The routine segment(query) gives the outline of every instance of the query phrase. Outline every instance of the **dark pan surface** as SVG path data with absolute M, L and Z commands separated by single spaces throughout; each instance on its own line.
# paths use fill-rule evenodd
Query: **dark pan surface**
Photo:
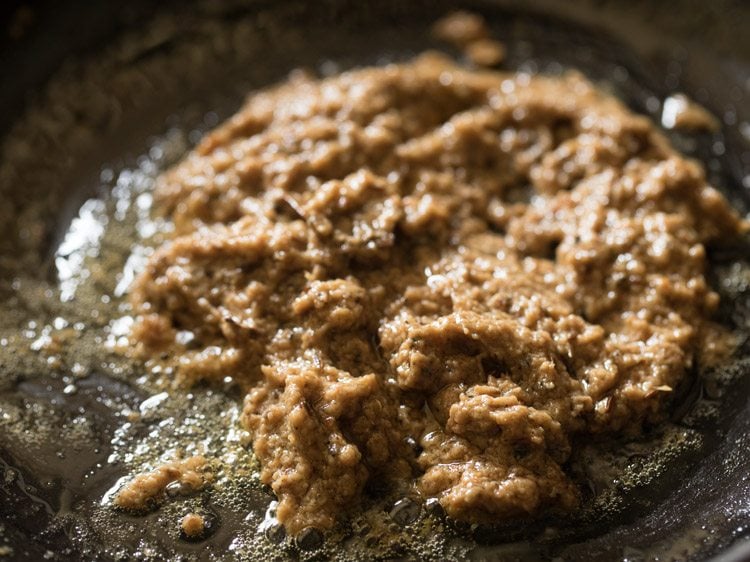
M 156 4 L 145 2 L 70 2 L 64 11 L 54 2 L 4 6 L 1 61 L 7 77 L 0 89 L 0 133 L 5 139 L 0 164 L 0 301 L 0 553 L 17 560 L 122 559 L 438 559 L 470 557 L 481 560 L 746 560 L 750 555 L 750 347 L 744 342 L 737 362 L 717 372 L 696 373 L 673 408 L 672 421 L 633 443 L 599 443 L 599 449 L 628 453 L 606 456 L 601 477 L 589 481 L 588 509 L 567 521 L 541 521 L 532 528 L 459 528 L 422 511 L 417 522 L 376 535 L 361 519 L 322 546 L 273 541 L 258 530 L 271 497 L 252 475 L 229 479 L 223 492 L 180 499 L 143 518 L 118 515 L 99 503 L 120 477 L 168 449 L 202 443 L 238 467 L 251 461 L 238 436 L 225 439 L 238 407 L 233 389 L 197 388 L 163 400 L 145 400 L 161 390 L 138 378 L 138 368 L 105 351 L 107 340 L 117 335 L 118 281 L 136 229 L 153 227 L 139 213 L 155 175 L 182 155 L 201 133 L 232 113 L 248 91 L 282 79 L 299 65 L 322 72 L 407 58 L 432 45 L 427 30 L 430 23 L 460 3 L 326 0 L 316 3 L 231 1 Z M 484 14 L 509 51 L 507 68 L 553 73 L 575 67 L 624 99 L 632 108 L 658 120 L 663 97 L 681 90 L 711 109 L 725 124 L 718 135 L 671 135 L 678 148 L 704 161 L 712 180 L 746 213 L 750 199 L 750 35 L 750 9 L 739 2 L 522 2 L 464 1 L 459 6 Z M 747 247 L 714 254 L 713 284 L 723 296 L 722 318 L 744 332 L 750 331 L 750 254 Z M 197 544 L 180 539 L 175 523 L 188 509 L 201 509 L 212 517 L 212 536 Z M 55 332 L 65 332 L 59 365 L 51 362 L 32 344 Z M 373 497 L 371 522 L 388 522 L 389 504 Z M 63 275 L 80 254 L 90 278 Z M 73 241 L 82 228 L 103 233 L 76 246 Z M 226 414 L 218 425 L 209 421 L 217 410 Z

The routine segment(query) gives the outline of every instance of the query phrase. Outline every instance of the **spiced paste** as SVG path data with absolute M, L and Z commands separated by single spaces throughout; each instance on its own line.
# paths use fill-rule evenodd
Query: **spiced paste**
M 549 77 L 464 69 L 439 54 L 426 54 L 409 63 L 357 70 L 322 80 L 297 72 L 284 84 L 252 95 L 236 115 L 213 131 L 180 163 L 161 177 L 156 190 L 158 209 L 174 222 L 175 236 L 156 250 L 130 292 L 137 320 L 131 336 L 137 353 L 152 364 L 170 366 L 179 382 L 235 380 L 245 391 L 243 425 L 249 430 L 263 479 L 279 498 L 277 517 L 292 534 L 306 527 L 329 528 L 348 510 L 355 509 L 368 488 L 400 490 L 437 498 L 449 516 L 466 521 L 496 521 L 577 507 L 580 495 L 565 469 L 573 439 L 595 434 L 637 433 L 645 423 L 656 421 L 686 373 L 721 356 L 727 347 L 726 333 L 709 320 L 719 300 L 706 282 L 706 244 L 733 239 L 747 226 L 707 182 L 701 166 L 675 152 L 655 126 L 575 73 Z

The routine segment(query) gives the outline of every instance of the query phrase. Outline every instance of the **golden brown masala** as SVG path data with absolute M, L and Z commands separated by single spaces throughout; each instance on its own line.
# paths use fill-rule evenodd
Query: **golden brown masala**
M 190 512 L 181 518 L 180 523 L 180 529 L 184 536 L 188 538 L 199 538 L 206 532 L 206 525 L 204 517 L 202 515 Z
M 176 482 L 186 491 L 194 491 L 202 489 L 204 485 L 212 479 L 212 475 L 208 471 L 207 460 L 201 455 L 196 455 L 183 460 L 177 460 L 161 465 L 149 472 L 138 475 L 123 486 L 114 497 L 114 505 L 122 509 L 139 512 L 145 511 L 156 505 L 162 500 L 169 485 Z
M 735 237 L 747 227 L 708 183 L 700 166 L 676 153 L 648 119 L 635 115 L 574 72 L 557 78 L 464 70 L 442 56 L 427 54 L 410 63 L 352 71 L 321 81 L 296 73 L 285 84 L 253 95 L 236 115 L 205 137 L 196 149 L 162 177 L 156 191 L 161 211 L 175 222 L 176 236 L 155 252 L 130 293 L 138 319 L 132 334 L 140 356 L 172 367 L 180 381 L 235 379 L 246 389 L 243 424 L 251 432 L 263 479 L 279 497 L 277 517 L 293 535 L 305 527 L 330 528 L 342 512 L 358 504 L 368 481 L 437 498 L 450 516 L 469 521 L 493 521 L 577 506 L 579 493 L 562 466 L 570 456 L 572 436 L 608 432 L 637 433 L 644 422 L 657 420 L 667 398 L 689 369 L 715 355 L 725 334 L 709 321 L 719 299 L 706 283 L 706 243 Z

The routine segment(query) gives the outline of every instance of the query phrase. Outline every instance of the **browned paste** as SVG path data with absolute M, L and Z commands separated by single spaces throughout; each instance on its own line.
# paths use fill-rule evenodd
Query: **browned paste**
M 197 538 L 204 534 L 206 530 L 206 526 L 204 518 L 202 515 L 190 512 L 181 518 L 180 523 L 180 531 L 188 538 Z
M 352 71 L 321 81 L 297 73 L 280 86 L 253 95 L 236 115 L 208 135 L 192 153 L 160 179 L 156 194 L 161 211 L 175 222 L 176 235 L 154 253 L 130 294 L 138 319 L 132 334 L 139 356 L 173 368 L 180 382 L 237 380 L 246 390 L 242 423 L 250 431 L 263 478 L 279 498 L 277 518 L 294 534 L 307 527 L 330 528 L 346 510 L 356 508 L 368 483 L 437 498 L 450 516 L 467 521 L 495 521 L 576 507 L 580 495 L 564 469 L 574 436 L 639 432 L 644 422 L 658 420 L 668 398 L 688 370 L 704 363 L 724 346 L 723 331 L 709 321 L 719 299 L 706 283 L 706 243 L 734 239 L 746 227 L 720 194 L 707 184 L 702 167 L 676 153 L 648 119 L 635 115 L 574 72 L 557 78 L 461 69 L 442 56 L 427 53 L 411 63 Z
M 461 50 L 468 60 L 478 66 L 493 67 L 503 62 L 506 52 L 503 44 L 489 36 L 490 32 L 485 20 L 477 14 L 462 11 L 458 11 L 449 14 L 436 22 L 432 28 L 432 34 L 435 39 L 448 43 Z
M 698 131 L 717 132 L 720 128 L 720 121 L 706 109 L 683 94 L 676 94 L 668 97 L 664 100 L 662 116 L 662 125 L 668 129 L 679 129 L 689 131 Z
M 213 478 L 208 471 L 207 460 L 201 454 L 182 460 L 178 460 L 161 465 L 153 470 L 137 476 L 120 489 L 114 499 L 114 504 L 119 508 L 137 512 L 147 510 L 161 502 L 168 486 L 173 483 L 178 483 L 184 493 L 199 490 Z

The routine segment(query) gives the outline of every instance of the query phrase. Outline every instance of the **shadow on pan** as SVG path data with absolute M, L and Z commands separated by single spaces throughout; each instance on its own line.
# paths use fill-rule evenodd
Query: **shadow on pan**
M 0 91 L 0 131 L 3 135 L 61 65 L 94 58 L 122 35 L 158 17 L 174 18 L 173 34 L 150 41 L 121 64 L 129 65 L 174 51 L 196 31 L 195 18 L 220 22 L 241 18 L 276 18 L 298 39 L 286 42 L 270 34 L 263 38 L 266 55 L 253 69 L 227 67 L 188 86 L 131 110 L 86 161 L 77 165 L 75 175 L 32 196 L 58 198 L 44 235 L 49 252 L 53 251 L 80 203 L 92 194 L 91 175 L 98 176 L 102 162 L 137 153 L 145 138 L 162 130 L 176 108 L 198 106 L 198 113 L 216 108 L 219 117 L 230 115 L 248 90 L 281 79 L 294 66 L 318 67 L 323 60 L 335 60 L 342 68 L 408 57 L 430 45 L 425 30 L 433 20 L 458 5 L 485 15 L 497 37 L 508 43 L 508 67 L 548 73 L 576 67 L 613 90 L 633 108 L 658 120 L 661 99 L 673 92 L 682 90 L 711 109 L 725 123 L 720 134 L 671 138 L 680 149 L 704 161 L 712 182 L 721 187 L 737 206 L 747 212 L 750 187 L 750 45 L 750 8 L 739 2 L 678 2 L 558 1 L 376 2 L 326 1 L 315 3 L 273 2 L 195 2 L 189 5 L 140 2 L 69 2 L 64 9 L 55 2 L 9 2 L 0 7 L 2 38 L 0 61 L 6 78 Z M 521 546 L 517 534 L 477 533 L 470 537 L 477 559 L 648 560 L 661 551 L 664 559 L 750 560 L 750 371 L 746 367 L 719 396 L 696 383 L 674 415 L 680 418 L 699 400 L 713 401 L 720 413 L 708 426 L 700 428 L 705 442 L 695 454 L 682 458 L 653 486 L 640 491 L 638 501 L 598 524 L 567 529 L 562 539 L 540 548 Z M 74 395 L 66 395 L 58 380 L 46 383 L 43 375 L 3 373 L 0 396 L 23 406 L 46 400 L 62 411 L 86 412 L 100 431 L 101 445 L 73 458 L 55 460 L 53 446 L 29 456 L 0 435 L 0 465 L 7 476 L 0 485 L 1 538 L 19 560 L 105 558 L 114 556 L 101 535 L 83 549 L 79 539 L 86 534 L 88 511 L 77 507 L 96 502 L 121 472 L 101 470 L 84 485 L 92 466 L 106 465 L 107 444 L 119 423 L 114 412 L 124 404 L 134 407 L 146 397 L 137 390 L 104 374 L 93 373 Z M 210 539 L 200 547 L 179 547 L 151 553 L 151 557 L 222 555 L 226 546 Z M 725 299 L 724 315 L 736 324 L 746 323 L 745 304 Z M 228 532 L 243 521 L 227 513 L 220 515 Z M 719 262 L 741 261 L 748 253 L 739 249 L 734 255 L 714 257 Z M 4 192 L 21 210 L 27 198 Z M 66 514 L 65 525 L 55 524 L 63 510 Z M 714 275 L 714 286 L 722 286 L 722 275 Z M 134 545 L 141 530 L 136 519 Z M 259 510 L 268 497 L 257 497 Z

